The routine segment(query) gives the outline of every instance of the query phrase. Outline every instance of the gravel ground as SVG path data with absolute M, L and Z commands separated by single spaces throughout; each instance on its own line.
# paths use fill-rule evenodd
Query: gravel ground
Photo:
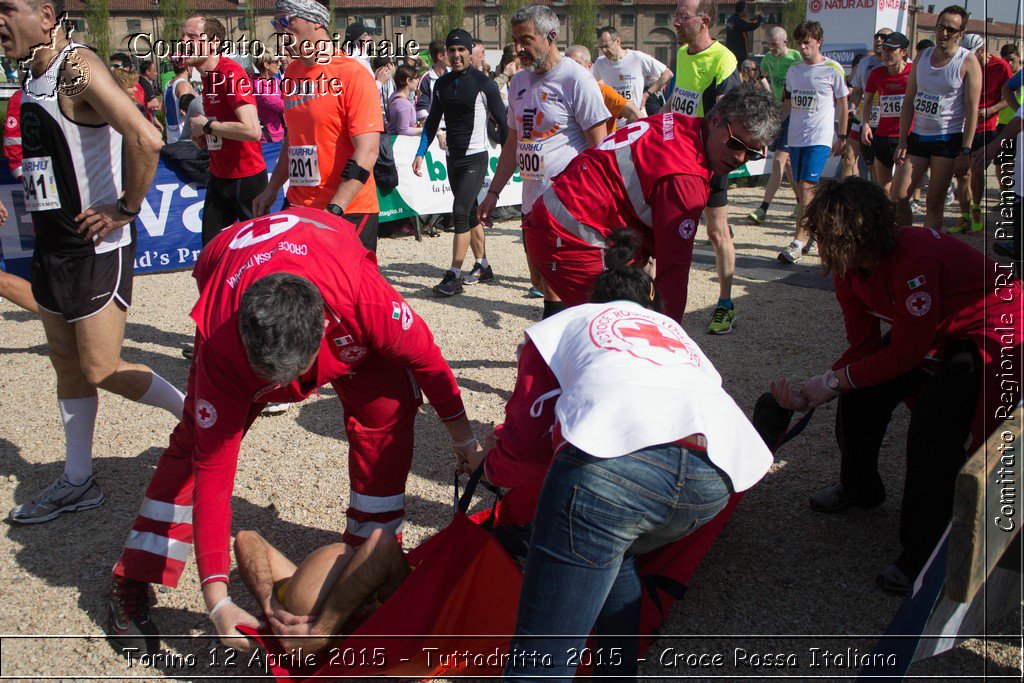
M 783 450 L 769 475 L 749 493 L 700 568 L 685 599 L 674 607 L 662 632 L 701 636 L 665 636 L 654 644 L 640 672 L 649 677 L 783 676 L 852 677 L 857 669 L 827 663 L 824 651 L 869 653 L 900 603 L 874 588 L 873 576 L 896 557 L 906 412 L 899 412 L 884 446 L 880 465 L 891 497 L 880 508 L 836 516 L 819 516 L 807 510 L 807 494 L 837 479 L 838 460 L 833 435 L 834 405 L 821 409 L 806 432 Z M 163 632 L 168 660 L 152 669 L 117 658 L 101 637 L 109 575 L 174 421 L 167 414 L 104 393 L 95 443 L 96 474 L 110 501 L 102 508 L 31 527 L 0 526 L 0 587 L 6 603 L 0 617 L 3 677 L 166 676 L 188 680 L 198 676 L 242 674 L 209 653 L 208 623 L 191 561 L 177 590 L 161 589 L 153 616 Z M 489 231 L 489 257 L 499 278 L 495 284 L 473 286 L 457 299 L 440 300 L 430 293 L 450 255 L 450 237 L 381 240 L 381 270 L 430 325 L 461 386 L 479 435 L 502 417 L 515 377 L 514 350 L 524 328 L 540 318 L 540 303 L 524 298 L 528 282 L 517 225 L 506 222 Z M 340 539 L 348 484 L 340 407 L 329 388 L 280 417 L 259 419 L 243 443 L 233 503 L 235 528 L 256 528 L 297 561 L 314 548 Z M 737 278 L 733 292 L 739 317 L 733 334 L 721 338 L 703 335 L 718 291 L 713 270 L 705 267 L 691 273 L 687 327 L 724 376 L 726 388 L 747 412 L 770 379 L 783 374 L 800 379 L 824 369 L 844 348 L 840 309 L 829 291 Z M 0 511 L 27 500 L 62 472 L 62 435 L 42 327 L 8 302 L 0 304 L 0 410 L 4 416 L 0 440 Z M 182 388 L 188 371 L 179 351 L 193 334 L 187 315 L 195 294 L 189 272 L 138 277 L 123 355 L 130 361 L 145 363 Z M 451 515 L 451 457 L 445 432 L 429 409 L 418 417 L 416 451 L 407 492 L 406 543 L 411 548 L 444 526 Z M 910 673 L 928 677 L 1021 674 L 1020 606 L 1008 618 L 990 626 L 988 639 L 970 639 L 950 652 L 914 666 Z M 792 193 L 783 186 L 766 226 L 752 226 L 740 218 L 759 202 L 762 189 L 742 187 L 732 192 L 735 238 L 739 254 L 772 258 L 790 240 Z M 685 654 L 722 655 L 723 667 L 687 666 Z M 743 655 L 783 654 L 783 666 L 744 664 Z M 236 579 L 233 594 L 241 604 L 254 608 Z M 964 238 L 982 249 L 981 235 Z M 786 666 L 785 655 L 795 656 L 798 667 Z M 679 654 L 679 666 L 665 665 Z

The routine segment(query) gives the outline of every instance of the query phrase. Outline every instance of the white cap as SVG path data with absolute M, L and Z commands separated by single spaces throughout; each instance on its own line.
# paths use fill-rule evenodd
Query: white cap
M 962 46 L 970 51 L 975 52 L 984 46 L 984 40 L 981 35 L 974 33 L 970 33 L 965 35 L 962 42 Z

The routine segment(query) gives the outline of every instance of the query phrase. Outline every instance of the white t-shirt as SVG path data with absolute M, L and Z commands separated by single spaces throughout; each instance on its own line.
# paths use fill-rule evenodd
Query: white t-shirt
M 667 70 L 667 66 L 647 54 L 634 50 L 627 50 L 624 56 L 618 61 L 613 61 L 605 57 L 599 57 L 593 65 L 593 76 L 602 81 L 639 109 L 643 94 L 648 85 L 656 80 Z
M 835 100 L 847 96 L 848 92 L 842 67 L 834 61 L 826 59 L 820 63 L 811 65 L 804 62 L 793 64 L 787 73 L 785 88 L 790 97 L 791 108 L 788 141 L 789 147 L 832 146 L 835 132 Z
M 853 87 L 857 87 L 864 91 L 867 81 L 871 71 L 880 66 L 884 66 L 884 62 L 872 52 L 871 52 L 860 61 L 856 73 L 851 81 Z
M 587 147 L 585 131 L 611 118 L 596 80 L 589 71 L 574 61 L 563 57 L 555 67 L 540 77 L 528 70 L 521 70 L 513 76 L 509 85 L 509 105 L 507 109 L 507 119 L 510 130 L 514 131 L 517 142 L 516 159 L 523 185 L 522 192 L 522 212 L 529 212 L 537 198 L 550 186 L 551 179 L 563 170 L 578 153 Z

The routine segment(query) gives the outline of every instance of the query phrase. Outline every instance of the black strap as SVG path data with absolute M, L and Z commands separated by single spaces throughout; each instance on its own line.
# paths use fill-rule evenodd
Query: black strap
M 463 492 L 460 497 L 459 490 L 459 473 L 454 474 L 454 504 L 455 512 L 467 513 L 472 501 L 473 496 L 478 485 L 481 481 L 484 471 L 484 461 L 482 461 L 476 470 L 470 474 Z M 497 496 L 492 507 L 492 517 L 494 509 L 502 497 L 499 488 L 487 482 L 483 482 L 483 486 Z
M 776 451 L 786 443 L 802 433 L 809 423 L 814 413 L 815 409 L 808 410 L 808 411 L 780 437 L 775 449 Z

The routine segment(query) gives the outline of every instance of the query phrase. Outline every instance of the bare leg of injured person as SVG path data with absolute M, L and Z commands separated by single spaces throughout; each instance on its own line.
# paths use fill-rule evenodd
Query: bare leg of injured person
M 411 571 L 400 547 L 393 536 L 377 529 L 357 550 L 344 543 L 331 544 L 315 550 L 297 567 L 257 532 L 247 530 L 238 532 L 235 541 L 235 554 L 243 581 L 261 605 L 284 649 L 301 648 L 306 652 L 316 652 L 324 649 L 342 634 L 350 632 L 366 619 L 401 583 Z

